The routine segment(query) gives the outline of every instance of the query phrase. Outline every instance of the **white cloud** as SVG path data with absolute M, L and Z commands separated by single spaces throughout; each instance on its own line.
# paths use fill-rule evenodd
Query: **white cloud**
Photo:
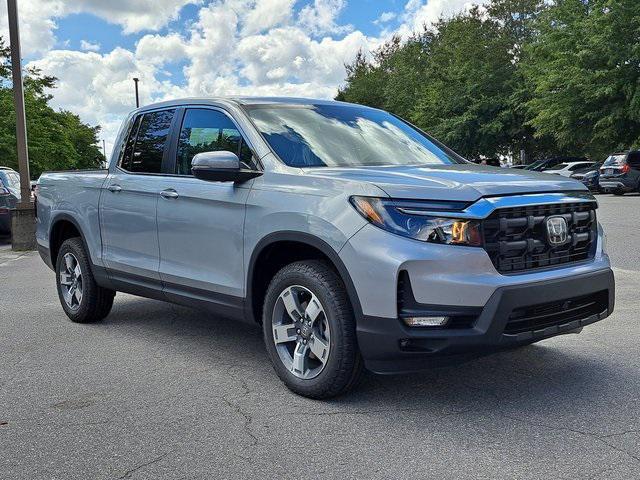
M 80 45 L 81 50 L 85 51 L 89 51 L 98 52 L 102 46 L 98 43 L 92 43 L 90 42 L 85 40 L 81 40 Z
M 137 44 L 135 53 L 136 57 L 142 61 L 155 65 L 163 65 L 167 63 L 178 61 L 185 58 L 187 54 L 183 38 L 176 34 L 171 34 L 166 36 L 156 35 L 146 35 L 139 40 Z
M 90 13 L 98 16 L 109 22 L 122 26 L 124 33 L 128 34 L 146 30 L 157 30 L 165 26 L 172 20 L 177 18 L 180 11 L 186 4 L 199 4 L 202 0 L 80 0 L 20 0 L 18 5 L 23 55 L 29 56 L 54 48 L 56 41 L 57 19 L 76 13 Z M 8 37 L 8 19 L 6 0 L 1 0 L 0 5 L 0 36 Z
M 398 16 L 395 12 L 383 12 L 373 23 L 377 25 L 381 25 L 382 24 L 387 23 L 393 20 Z
M 248 7 L 245 11 L 247 12 L 243 20 L 244 26 L 242 34 L 253 34 L 261 32 L 286 23 L 291 19 L 293 7 L 297 0 L 257 0 L 254 5 Z
M 353 30 L 352 25 L 339 25 L 335 22 L 337 18 L 346 5 L 346 0 L 314 0 L 313 5 L 308 5 L 302 8 L 298 16 L 300 25 L 314 34 L 333 33 L 344 33 Z
M 126 33 L 132 33 L 144 30 L 157 30 L 163 27 L 172 20 L 177 18 L 180 10 L 187 4 L 200 3 L 199 0 L 109 0 L 65 0 L 65 13 L 91 13 L 98 16 L 111 23 L 121 25 Z
M 45 51 L 53 47 L 56 41 L 54 33 L 57 26 L 55 19 L 63 15 L 65 6 L 63 1 L 53 0 L 23 0 L 18 3 L 18 11 L 22 52 L 23 56 L 29 56 L 39 52 Z M 0 36 L 9 39 L 8 24 L 7 1 L 0 1 Z
M 422 30 L 422 27 L 431 25 L 435 23 L 441 18 L 447 18 L 461 12 L 469 9 L 475 5 L 481 5 L 486 3 L 490 0 L 409 0 L 405 6 L 405 11 L 403 15 L 403 25 L 397 30 L 401 36 L 405 37 L 416 31 Z
M 374 39 L 337 20 L 348 0 L 316 0 L 295 12 L 296 0 L 213 0 L 199 7 L 197 19 L 178 32 L 147 34 L 139 38 L 133 51 L 119 48 L 104 54 L 96 52 L 100 46 L 86 41 L 80 47 L 86 51 L 50 50 L 30 65 L 36 65 L 45 73 L 59 78 L 58 88 L 53 91 L 53 105 L 79 114 L 84 122 L 102 125 L 109 151 L 122 117 L 134 107 L 133 77 L 140 77 L 141 103 L 198 95 L 276 95 L 333 98 L 346 75 L 344 65 L 352 61 L 358 51 L 372 52 L 394 32 L 386 30 Z M 111 0 L 107 2 L 100 0 L 20 0 L 24 11 L 32 13 L 23 25 L 42 25 L 41 30 L 22 34 L 32 48 L 49 49 L 55 45 L 55 19 L 77 11 L 91 12 L 123 27 L 127 31 L 159 28 L 177 15 L 178 11 L 187 3 L 201 3 L 200 0 Z M 448 15 L 485 0 L 409 0 L 401 13 L 385 12 L 376 21 L 382 24 L 397 19 L 402 23 L 398 32 L 405 36 L 414 29 L 437 20 L 442 15 Z M 179 83 L 166 72 L 170 64 L 183 63 L 184 80 Z M 36 5 L 46 5 L 48 13 L 37 11 Z

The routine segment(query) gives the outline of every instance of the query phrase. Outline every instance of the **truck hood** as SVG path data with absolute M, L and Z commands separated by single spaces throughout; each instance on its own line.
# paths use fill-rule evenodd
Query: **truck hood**
M 317 168 L 305 169 L 306 175 L 366 182 L 376 185 L 393 198 L 418 199 L 434 199 L 468 201 L 474 201 L 482 197 L 515 194 L 587 190 L 581 182 L 565 177 L 516 169 L 480 166 L 472 164 L 443 166 L 438 165 L 417 167 L 413 166 L 369 167 L 351 168 Z

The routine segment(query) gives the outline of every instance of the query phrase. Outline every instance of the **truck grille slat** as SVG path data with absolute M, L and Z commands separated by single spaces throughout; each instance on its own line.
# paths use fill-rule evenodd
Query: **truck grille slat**
M 597 226 L 595 210 L 598 205 L 594 202 L 539 205 L 498 209 L 483 221 L 484 246 L 497 270 L 502 273 L 511 273 L 553 267 L 560 265 L 588 260 L 594 256 L 597 233 Z M 567 221 L 568 229 L 567 243 L 559 247 L 552 247 L 547 240 L 545 221 L 550 216 L 562 216 Z

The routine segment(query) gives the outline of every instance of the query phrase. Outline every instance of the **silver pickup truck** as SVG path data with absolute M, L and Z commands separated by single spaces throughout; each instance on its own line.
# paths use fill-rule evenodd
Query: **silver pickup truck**
M 380 373 L 408 372 L 528 344 L 560 334 L 580 332 L 583 327 L 610 315 L 614 306 L 614 279 L 605 247 L 605 237 L 596 219 L 597 202 L 580 182 L 558 176 L 474 165 L 404 120 L 380 110 L 339 102 L 278 98 L 237 98 L 229 99 L 192 99 L 155 104 L 134 111 L 124 122 L 107 171 L 45 173 L 39 180 L 37 202 L 37 240 L 42 258 L 54 270 L 63 311 L 75 322 L 96 322 L 108 315 L 117 291 L 206 309 L 220 316 L 262 324 L 267 352 L 279 377 L 292 391 L 314 398 L 329 398 L 350 389 L 364 368 Z

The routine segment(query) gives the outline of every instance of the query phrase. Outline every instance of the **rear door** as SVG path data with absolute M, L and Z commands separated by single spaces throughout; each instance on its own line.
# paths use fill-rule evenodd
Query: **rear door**
M 157 231 L 156 210 L 166 164 L 166 153 L 169 135 L 176 109 L 144 112 L 133 119 L 127 139 L 116 168 L 112 171 L 104 185 L 100 205 L 100 214 L 103 249 L 103 257 L 113 279 L 161 290 L 159 272 L 159 249 Z M 90 215 L 98 212 L 86 212 Z
M 219 109 L 203 107 L 185 109 L 181 114 L 180 128 L 171 159 L 174 166 L 174 176 L 163 179 L 163 190 L 168 194 L 159 198 L 157 211 L 160 254 L 160 277 L 164 284 L 165 295 L 171 299 L 173 295 L 186 295 L 221 304 L 234 306 L 244 294 L 243 237 L 246 202 L 252 181 L 240 184 L 199 180 L 191 174 L 191 161 L 196 153 L 212 151 L 231 151 L 237 154 L 242 162 L 252 167 L 253 155 L 239 128 L 227 113 Z

